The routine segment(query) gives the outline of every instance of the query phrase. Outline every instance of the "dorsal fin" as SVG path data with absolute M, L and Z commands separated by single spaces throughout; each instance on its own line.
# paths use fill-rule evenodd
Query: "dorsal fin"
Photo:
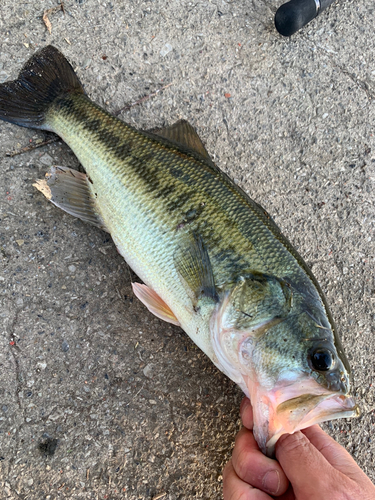
M 179 120 L 179 121 L 168 127 L 160 129 L 152 130 L 152 133 L 156 134 L 169 140 L 173 142 L 176 142 L 196 152 L 205 158 L 211 160 L 209 155 L 197 133 L 195 129 L 185 120 Z

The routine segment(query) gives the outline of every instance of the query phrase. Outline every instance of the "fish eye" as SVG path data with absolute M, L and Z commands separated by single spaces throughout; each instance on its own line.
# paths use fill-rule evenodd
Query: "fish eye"
M 329 371 L 332 367 L 334 362 L 334 358 L 332 353 L 328 349 L 320 348 L 315 350 L 311 357 L 311 362 L 314 369 L 320 371 Z

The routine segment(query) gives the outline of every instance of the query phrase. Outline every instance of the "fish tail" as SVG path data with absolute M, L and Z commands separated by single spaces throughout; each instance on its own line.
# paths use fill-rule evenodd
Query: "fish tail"
M 26 63 L 20 73 L 17 80 L 0 84 L 0 119 L 24 127 L 51 130 L 47 122 L 47 113 L 52 104 L 56 99 L 69 93 L 84 93 L 83 87 L 69 62 L 62 53 L 53 46 L 49 45 L 35 53 Z

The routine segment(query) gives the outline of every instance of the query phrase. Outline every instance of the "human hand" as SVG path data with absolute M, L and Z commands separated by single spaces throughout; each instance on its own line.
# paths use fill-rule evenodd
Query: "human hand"
M 224 500 L 270 500 L 274 499 L 285 500 L 375 500 L 375 486 L 359 467 L 347 451 L 329 436 L 317 425 L 291 435 L 287 434 L 281 437 L 276 446 L 276 460 L 266 457 L 259 449 L 252 432 L 253 424 L 252 406 L 246 397 L 241 404 L 240 412 L 244 427 L 237 434 L 232 458 L 223 470 L 223 484 Z

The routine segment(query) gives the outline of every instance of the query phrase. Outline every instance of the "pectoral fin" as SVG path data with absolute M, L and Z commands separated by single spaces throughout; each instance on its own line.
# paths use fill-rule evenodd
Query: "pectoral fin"
M 179 322 L 174 314 L 167 304 L 163 301 L 155 291 L 143 284 L 137 283 L 132 283 L 132 287 L 133 291 L 136 296 L 147 308 L 147 309 L 157 317 L 167 322 L 171 323 L 175 325 L 180 326 Z
M 50 168 L 50 172 L 46 174 L 45 179 L 36 181 L 33 186 L 43 193 L 47 199 L 60 208 L 68 213 L 102 229 L 109 232 L 99 212 L 95 198 L 95 194 L 90 187 L 90 182 L 87 175 L 66 167 L 55 166 Z
M 211 298 L 216 302 L 218 299 L 216 291 L 213 273 L 208 253 L 206 248 L 200 235 L 192 234 L 183 238 L 179 247 L 175 252 L 174 259 L 176 269 L 186 284 L 189 289 L 194 295 L 197 301 L 203 296 Z

